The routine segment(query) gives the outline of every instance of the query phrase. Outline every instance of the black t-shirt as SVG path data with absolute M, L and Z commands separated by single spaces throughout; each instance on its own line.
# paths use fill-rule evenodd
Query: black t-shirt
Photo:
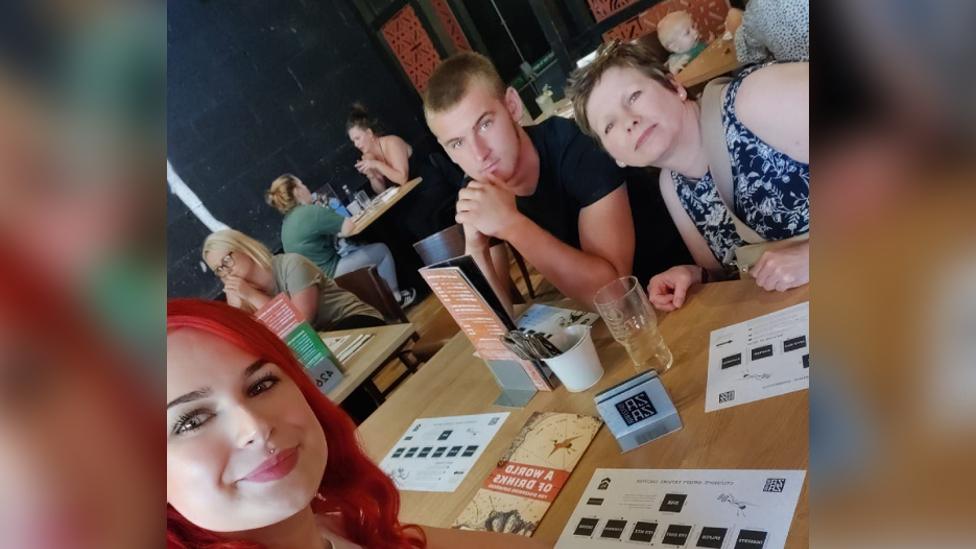
M 578 222 L 580 210 L 598 201 L 625 183 L 623 173 L 610 156 L 600 149 L 599 145 L 581 132 L 573 121 L 558 117 L 552 117 L 540 124 L 524 128 L 532 141 L 538 154 L 540 172 L 538 184 L 533 195 L 525 197 L 515 197 L 518 210 L 561 241 L 576 248 L 580 248 Z
M 660 170 L 656 168 L 640 168 L 630 167 L 623 170 L 628 188 L 628 193 L 635 229 L 635 251 L 633 267 L 633 273 L 645 287 L 651 277 L 676 265 L 695 264 L 693 259 L 678 231 L 668 211 L 660 192 L 659 177 Z

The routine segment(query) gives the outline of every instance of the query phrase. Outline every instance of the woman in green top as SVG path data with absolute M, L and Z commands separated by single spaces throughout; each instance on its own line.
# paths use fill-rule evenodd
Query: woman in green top
M 205 262 L 222 281 L 228 304 L 250 312 L 258 310 L 276 295 L 284 292 L 309 323 L 318 331 L 358 328 L 385 324 L 382 315 L 374 308 L 358 299 L 354 294 L 340 288 L 313 263 L 299 254 L 286 253 L 273 256 L 263 244 L 239 231 L 228 229 L 211 233 L 204 242 L 202 254 Z
M 265 194 L 266 202 L 284 215 L 281 233 L 282 246 L 285 252 L 300 254 L 311 260 L 328 276 L 333 278 L 369 265 L 376 265 L 378 273 L 389 286 L 398 302 L 404 307 L 410 305 L 416 297 L 416 291 L 412 289 L 400 290 L 397 279 L 395 263 L 389 248 L 383 243 L 337 246 L 337 239 L 351 230 L 352 220 L 345 218 L 330 208 L 313 204 L 312 194 L 299 178 L 291 174 L 283 174 L 276 179 Z

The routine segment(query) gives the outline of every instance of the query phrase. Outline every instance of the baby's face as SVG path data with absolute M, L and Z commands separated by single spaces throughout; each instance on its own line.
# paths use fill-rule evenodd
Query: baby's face
M 694 26 L 691 16 L 682 16 L 680 17 L 667 17 L 660 22 L 658 28 L 658 35 L 662 45 L 669 51 L 675 53 L 683 53 L 692 49 L 698 40 L 698 33 Z

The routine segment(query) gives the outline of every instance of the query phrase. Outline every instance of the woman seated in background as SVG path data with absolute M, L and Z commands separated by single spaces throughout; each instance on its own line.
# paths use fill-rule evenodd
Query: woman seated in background
M 273 256 L 263 244 L 239 231 L 228 229 L 214 232 L 205 239 L 202 252 L 204 261 L 222 281 L 228 304 L 251 313 L 258 310 L 274 297 L 284 291 L 309 324 L 319 331 L 347 329 L 385 325 L 385 321 L 378 311 L 349 292 L 340 288 L 308 259 L 298 254 L 286 253 Z
M 395 206 L 394 218 L 410 233 L 411 243 L 454 224 L 454 206 L 464 175 L 451 161 L 438 152 L 432 154 L 417 150 L 396 135 L 384 135 L 378 121 L 370 116 L 363 105 L 357 103 L 352 106 L 346 125 L 348 137 L 363 156 L 356 163 L 356 169 L 368 178 L 372 190 L 377 194 L 395 185 L 401 185 L 414 178 L 421 177 L 423 182 Z
M 660 167 L 660 189 L 668 210 L 697 265 L 676 266 L 653 277 L 648 287 L 649 300 L 659 309 L 672 310 L 682 306 L 689 285 L 732 274 L 736 270 L 747 271 L 763 289 L 783 291 L 809 282 L 809 241 L 804 239 L 809 230 L 809 63 L 787 63 L 748 68 L 701 103 L 691 99 L 648 49 L 633 43 L 611 43 L 602 47 L 595 61 L 574 74 L 568 92 L 573 98 L 576 121 L 583 131 L 596 138 L 620 165 Z M 757 259 L 746 259 L 747 244 L 790 240 L 766 246 Z
M 374 193 L 379 194 L 391 186 L 404 184 L 419 171 L 416 165 L 411 166 L 411 162 L 416 163 L 419 159 L 413 155 L 413 148 L 397 135 L 383 135 L 376 120 L 371 118 L 363 105 L 356 102 L 351 108 L 346 127 L 349 138 L 362 155 L 355 165 L 356 169 L 367 177 Z
M 350 231 L 353 223 L 351 218 L 345 218 L 330 208 L 312 204 L 312 194 L 299 178 L 291 174 L 283 174 L 276 179 L 265 194 L 266 202 L 284 215 L 281 232 L 282 245 L 285 252 L 299 254 L 313 261 L 327 277 L 334 278 L 370 265 L 375 265 L 380 276 L 390 288 L 395 298 L 402 307 L 412 304 L 416 297 L 416 289 L 401 290 L 398 283 L 395 262 L 389 249 L 384 243 L 374 243 L 362 245 L 354 245 L 343 240 L 340 245 L 338 238 Z
M 398 522 L 399 495 L 391 479 L 368 459 L 358 443 L 353 422 L 317 389 L 286 345 L 263 325 L 222 303 L 196 300 L 173 300 L 167 307 L 167 535 L 170 548 L 216 547 L 381 548 L 473 548 L 504 547 L 510 549 L 544 547 L 543 543 L 520 536 L 405 525 Z

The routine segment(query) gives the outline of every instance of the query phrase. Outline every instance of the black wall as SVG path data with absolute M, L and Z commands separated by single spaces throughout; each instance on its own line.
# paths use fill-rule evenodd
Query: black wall
M 488 50 L 487 54 L 491 58 L 503 80 L 508 83 L 521 73 L 519 67 L 522 62 L 512 41 L 493 6 L 489 0 L 464 0 L 464 3 Z M 535 63 L 550 51 L 550 47 L 534 14 L 528 0 L 495 0 L 496 5 L 504 18 L 524 57 L 531 64 Z
M 174 168 L 217 219 L 266 243 L 273 251 L 280 248 L 280 215 L 263 202 L 263 192 L 274 178 L 284 172 L 296 173 L 313 190 L 329 182 L 338 190 L 346 182 L 354 191 L 367 182 L 352 166 L 359 156 L 346 137 L 344 126 L 349 104 L 361 99 L 388 130 L 413 143 L 429 140 L 417 92 L 402 78 L 397 65 L 366 28 L 348 0 L 181 0 L 168 3 L 168 75 L 167 94 L 168 156 Z M 200 247 L 209 230 L 171 193 L 168 199 L 168 293 L 172 296 L 215 296 L 221 288 L 214 275 L 201 269 Z

